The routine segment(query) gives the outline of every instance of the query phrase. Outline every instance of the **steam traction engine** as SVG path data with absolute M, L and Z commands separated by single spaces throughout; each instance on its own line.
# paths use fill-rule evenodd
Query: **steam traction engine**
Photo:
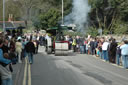
M 46 35 L 46 50 L 47 54 L 55 53 L 56 56 L 60 56 L 58 55 L 63 56 L 64 56 L 68 55 L 69 47 L 69 42 L 65 40 L 65 38 L 62 31 L 64 30 L 68 30 L 72 28 L 65 26 L 59 26 L 57 27 L 53 27 L 46 30 L 46 32 L 50 35 Z

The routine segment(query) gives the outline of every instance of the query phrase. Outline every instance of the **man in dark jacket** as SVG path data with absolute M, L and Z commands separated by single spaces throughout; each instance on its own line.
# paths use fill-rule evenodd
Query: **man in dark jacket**
M 110 54 L 109 58 L 110 56 L 110 62 L 115 63 L 116 59 L 116 54 L 117 44 L 115 40 L 116 39 L 112 39 L 112 42 L 111 42 L 109 51 L 111 52 L 109 52 Z
M 94 55 L 95 53 L 95 43 L 93 38 L 90 42 L 90 47 L 91 55 Z
M 30 65 L 31 64 L 33 63 L 33 55 L 35 51 L 35 47 L 33 42 L 32 41 L 31 39 L 27 44 L 26 43 L 25 49 L 28 55 Z

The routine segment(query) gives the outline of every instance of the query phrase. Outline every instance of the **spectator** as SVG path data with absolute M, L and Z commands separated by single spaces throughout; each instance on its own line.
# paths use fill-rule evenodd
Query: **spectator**
M 98 46 L 98 51 L 99 53 L 98 54 L 101 59 L 103 59 L 102 50 L 102 46 L 103 42 L 100 40 L 99 39 Z
M 86 46 L 87 42 L 86 38 L 84 38 L 84 53 L 86 53 Z
M 76 40 L 77 39 L 73 38 L 73 44 L 72 42 L 73 50 L 75 53 L 76 51 Z
M 8 40 L 6 39 L 5 38 L 4 43 L 2 47 L 3 53 L 8 53 L 9 49 L 8 44 Z
M 110 45 L 109 51 L 110 55 L 109 57 L 110 59 L 109 58 L 110 62 L 115 63 L 116 59 L 116 54 L 117 44 L 115 40 L 116 39 L 112 39 L 112 41 Z
M 8 55 L 7 56 L 3 55 L 3 52 L 1 48 L 3 46 L 3 40 L 2 39 L 0 39 L 0 75 L 2 80 L 1 84 L 2 83 L 2 85 L 12 85 L 12 75 L 10 70 L 9 67 L 11 66 L 9 64 L 11 63 L 11 60 L 8 59 L 6 59 L 8 57 Z M 6 57 L 6 58 L 5 57 Z
M 35 47 L 33 42 L 32 41 L 31 39 L 27 44 L 26 43 L 25 49 L 28 55 L 30 65 L 31 64 L 33 64 L 33 55 L 35 51 Z
M 90 44 L 90 49 L 91 55 L 94 55 L 95 53 L 95 48 L 94 43 L 95 45 L 94 39 L 91 39 Z
M 69 36 L 69 41 L 68 39 L 69 43 L 69 50 L 73 49 L 72 48 L 72 44 L 73 40 L 71 36 Z
M 39 43 L 39 41 L 37 40 L 35 40 L 36 44 L 35 51 L 36 55 L 38 53 Z
M 108 61 L 109 60 L 108 57 L 108 48 L 109 44 L 107 40 L 106 39 L 102 46 L 102 51 L 104 60 Z
M 9 60 L 4 58 L 3 55 L 3 50 L 1 48 L 3 45 L 3 41 L 4 40 L 0 39 L 0 62 L 3 63 L 8 64 L 12 62 Z
M 88 48 L 89 44 L 88 46 L 88 41 L 87 39 L 85 43 L 86 45 L 86 49 L 85 47 L 86 53 L 87 55 L 88 53 Z
M 79 48 L 80 38 L 79 36 L 76 36 L 76 51 L 79 52 Z
M 16 46 L 14 47 L 16 47 L 16 51 L 18 59 L 18 62 L 21 63 L 22 63 L 21 58 L 22 46 L 21 40 L 20 39 L 16 42 Z
M 13 38 L 11 38 L 11 40 L 9 44 L 10 53 L 11 52 L 13 52 L 14 54 L 15 50 L 15 39 Z
M 116 64 L 119 65 L 120 65 L 121 52 L 120 45 L 120 43 L 117 47 L 116 56 Z
M 98 40 L 99 39 L 95 38 L 94 45 L 94 53 L 97 57 L 98 48 L 97 50 L 98 44 Z
M 27 57 L 26 56 L 25 46 L 27 42 L 26 43 L 26 39 L 23 39 L 22 42 L 22 50 L 21 57 L 23 58 Z
M 80 49 L 80 53 L 83 54 L 84 52 L 84 39 L 82 38 L 81 37 L 79 43 Z
M 87 43 L 88 47 L 87 46 L 88 50 L 88 54 L 90 54 L 90 49 L 91 51 L 90 46 L 90 41 L 92 40 L 88 39 L 88 45 Z
M 40 35 L 39 40 L 40 46 L 44 46 L 45 44 L 45 37 L 42 35 Z
M 119 48 L 121 49 L 122 61 L 124 68 L 128 69 L 128 40 L 124 40 L 124 45 L 123 45 Z
M 26 44 L 30 41 L 27 39 L 29 38 L 25 39 L 24 46 L 24 55 L 26 58 L 27 54 L 26 49 L 25 48 Z

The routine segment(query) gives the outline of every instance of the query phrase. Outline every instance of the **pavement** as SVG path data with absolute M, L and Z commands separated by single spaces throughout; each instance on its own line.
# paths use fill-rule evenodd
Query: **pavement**
M 23 80 L 24 68 L 25 63 L 23 59 L 23 62 L 22 63 L 18 63 L 14 65 L 12 65 L 13 69 L 12 77 L 13 81 L 13 85 L 22 85 Z

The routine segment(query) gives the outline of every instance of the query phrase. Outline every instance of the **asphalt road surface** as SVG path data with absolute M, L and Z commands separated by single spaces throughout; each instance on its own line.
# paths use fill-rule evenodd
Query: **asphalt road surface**
M 31 79 L 30 84 L 33 85 L 128 85 L 128 72 L 127 70 L 111 64 L 107 62 L 104 62 L 101 60 L 92 56 L 83 54 L 79 54 L 70 52 L 69 55 L 70 56 L 54 56 L 54 54 L 48 55 L 44 52 L 44 48 L 42 47 L 40 47 L 39 52 L 38 54 L 34 55 L 34 62 L 31 66 L 31 76 L 28 76 L 32 78 Z

